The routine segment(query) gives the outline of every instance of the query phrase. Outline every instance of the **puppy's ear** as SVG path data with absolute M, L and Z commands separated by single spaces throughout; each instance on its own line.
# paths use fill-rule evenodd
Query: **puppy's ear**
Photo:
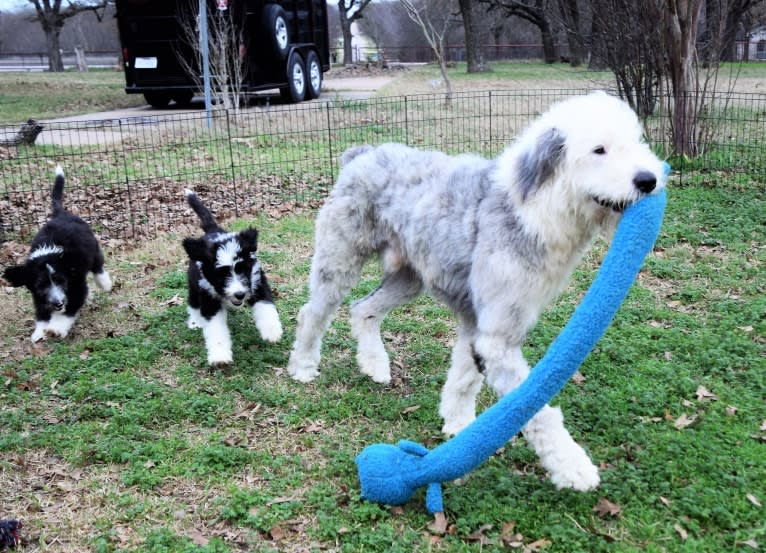
M 522 196 L 524 200 L 538 188 L 555 173 L 559 165 L 563 162 L 565 154 L 565 137 L 557 128 L 551 128 L 540 134 L 533 147 L 523 153 L 518 162 L 518 180 Z
M 17 266 L 13 266 L 6 268 L 3 274 L 3 278 L 10 283 L 12 287 L 16 287 L 25 286 L 29 279 L 29 273 L 25 265 L 19 265 Z
M 183 240 L 183 246 L 191 260 L 203 262 L 212 259 L 212 250 L 210 245 L 203 238 L 187 238 Z
M 258 233 L 255 228 L 247 228 L 239 233 L 239 239 L 240 243 L 245 250 L 252 251 L 257 251 L 257 243 Z

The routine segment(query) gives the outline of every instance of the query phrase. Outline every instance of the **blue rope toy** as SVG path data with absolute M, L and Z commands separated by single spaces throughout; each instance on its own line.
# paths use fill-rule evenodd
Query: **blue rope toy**
M 585 296 L 560 334 L 523 383 L 484 412 L 453 438 L 430 451 L 420 444 L 402 439 L 397 445 L 374 444 L 365 448 L 356 458 L 363 500 L 399 506 L 409 501 L 419 487 L 427 486 L 426 507 L 430 513 L 444 512 L 441 483 L 456 479 L 477 467 L 514 436 L 531 417 L 562 389 L 603 334 L 626 296 L 659 232 L 666 203 L 666 194 L 663 190 L 658 193 L 644 198 L 627 208 L 618 226 L 611 245 L 599 271 Z M 665 163 L 665 175 L 671 168 Z

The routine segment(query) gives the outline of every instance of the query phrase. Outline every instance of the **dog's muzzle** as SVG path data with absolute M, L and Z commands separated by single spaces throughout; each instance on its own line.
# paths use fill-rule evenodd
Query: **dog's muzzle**
M 633 203 L 633 201 L 624 200 L 618 201 L 613 201 L 602 198 L 598 196 L 591 196 L 594 201 L 603 207 L 608 208 L 618 213 L 623 213 L 627 207 Z
M 247 295 L 245 292 L 239 292 L 228 298 L 229 302 L 234 307 L 240 307 L 244 302 Z
M 591 196 L 594 201 L 603 207 L 608 208 L 619 213 L 623 213 L 627 207 L 645 195 L 649 194 L 654 191 L 657 186 L 657 178 L 655 174 L 649 171 L 643 170 L 637 172 L 633 179 L 633 185 L 638 193 L 636 198 L 628 200 L 623 200 L 615 201 L 603 198 L 595 195 Z

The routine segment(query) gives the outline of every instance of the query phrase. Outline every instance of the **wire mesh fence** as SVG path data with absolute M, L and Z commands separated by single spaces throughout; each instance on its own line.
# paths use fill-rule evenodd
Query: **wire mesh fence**
M 275 215 L 320 205 L 338 173 L 340 155 L 349 145 L 401 142 L 421 148 L 495 156 L 537 115 L 555 101 L 584 90 L 551 90 L 466 92 L 454 94 L 450 103 L 440 94 L 334 101 L 249 108 L 238 113 L 216 110 L 210 122 L 204 111 L 95 121 L 46 122 L 34 146 L 0 146 L 0 241 L 27 238 L 45 221 L 50 207 L 49 193 L 56 164 L 61 164 L 66 172 L 65 206 L 89 222 L 102 238 L 138 239 L 173 229 L 181 223 L 194 223 L 181 192 L 186 188 L 196 189 L 221 220 L 264 213 Z M 694 182 L 763 187 L 766 182 L 766 150 L 763 139 L 766 126 L 766 94 L 739 94 L 712 98 L 701 119 L 700 133 L 705 139 L 703 154 L 696 159 L 673 159 L 676 183 Z M 649 141 L 664 155 L 668 155 L 670 118 L 663 102 L 646 124 Z M 17 133 L 17 127 L 0 127 L 0 144 L 7 143 Z

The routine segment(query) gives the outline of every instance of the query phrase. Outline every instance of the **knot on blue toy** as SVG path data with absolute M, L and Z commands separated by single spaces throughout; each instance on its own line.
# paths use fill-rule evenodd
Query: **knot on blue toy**
M 418 483 L 416 477 L 420 462 L 430 451 L 422 445 L 408 440 L 402 440 L 396 446 L 385 444 L 374 444 L 364 449 L 356 458 L 361 487 L 361 497 L 366 500 L 392 505 L 401 505 L 409 501 L 417 490 L 424 483 Z M 426 508 L 430 513 L 443 512 L 443 502 L 440 482 L 428 482 L 427 486 L 426 499 Z

